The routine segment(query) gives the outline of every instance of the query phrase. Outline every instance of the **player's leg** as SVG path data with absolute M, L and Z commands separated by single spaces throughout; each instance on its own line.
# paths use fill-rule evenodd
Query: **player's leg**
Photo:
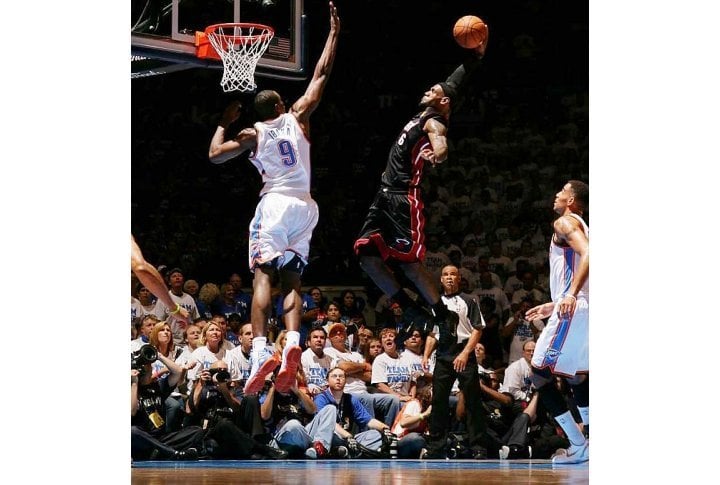
M 433 315 L 432 322 L 442 327 L 445 326 L 448 334 L 454 335 L 459 318 L 457 314 L 449 310 L 441 300 L 438 288 L 439 282 L 434 279 L 432 275 L 422 263 L 418 262 L 411 263 L 402 263 L 400 267 L 407 277 L 416 287 L 419 291 L 422 297 L 429 305 Z
M 564 432 L 570 442 L 570 447 L 566 449 L 559 449 L 552 457 L 553 463 L 562 464 L 580 463 L 589 460 L 589 453 L 587 440 L 578 427 L 569 409 L 566 399 L 556 385 L 553 377 L 548 369 L 541 369 L 533 368 L 533 383 L 548 382 L 538 389 L 539 399 Z
M 289 392 L 296 381 L 297 369 L 299 365 L 302 352 L 300 345 L 300 328 L 302 312 L 301 289 L 301 277 L 308 260 L 312 233 L 318 221 L 318 207 L 313 199 L 291 199 L 282 217 L 282 225 L 285 229 L 287 236 L 287 243 L 283 255 L 279 262 L 281 288 L 284 296 L 283 311 L 285 326 L 287 330 L 285 347 L 283 351 L 281 367 L 275 381 L 276 390 L 284 393 Z
M 283 267 L 280 271 L 281 288 L 284 295 L 283 316 L 286 329 L 286 344 L 283 350 L 281 368 L 276 378 L 275 385 L 278 391 L 284 393 L 288 392 L 296 380 L 297 370 L 302 352 L 300 345 L 300 336 L 299 332 L 301 316 L 302 301 L 300 296 L 301 288 L 301 273 L 305 263 L 295 254 Z
M 589 436 L 589 374 L 579 374 L 571 378 L 568 379 L 568 383 L 571 387 L 577 408 L 582 419 L 584 430 L 583 430 L 585 437 Z
M 402 290 L 402 285 L 386 262 L 389 258 L 404 257 L 412 258 L 413 250 L 418 248 L 412 238 L 413 233 L 410 228 L 409 215 L 410 207 L 406 195 L 389 194 L 380 190 L 371 206 L 360 234 L 354 245 L 354 250 L 359 259 L 360 266 L 371 279 L 387 296 L 400 305 L 404 312 L 417 304 Z M 402 253 L 390 241 L 405 241 L 411 243 L 402 249 L 407 253 Z M 399 214 L 396 221 L 389 214 Z
M 250 394 L 257 393 L 263 388 L 266 375 L 274 370 L 280 362 L 268 348 L 265 327 L 271 311 L 271 284 L 274 271 L 273 266 L 267 264 L 255 267 L 253 283 L 253 294 L 251 306 L 251 323 L 253 331 L 253 337 L 251 353 L 251 372 L 244 388 L 244 394 Z

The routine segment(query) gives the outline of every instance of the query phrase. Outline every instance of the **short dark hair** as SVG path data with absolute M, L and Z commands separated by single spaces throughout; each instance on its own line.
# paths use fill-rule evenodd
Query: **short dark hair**
M 583 211 L 589 210 L 589 188 L 588 184 L 578 180 L 571 180 L 567 182 L 572 188 L 577 205 L 580 210 Z
M 262 120 L 273 118 L 276 116 L 275 105 L 281 101 L 280 95 L 276 91 L 270 90 L 263 90 L 256 95 L 254 101 L 254 109 Z

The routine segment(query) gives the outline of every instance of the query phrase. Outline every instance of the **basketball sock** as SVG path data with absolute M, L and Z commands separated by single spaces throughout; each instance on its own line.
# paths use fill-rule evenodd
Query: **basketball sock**
M 567 411 L 559 416 L 555 416 L 555 419 L 567 436 L 571 444 L 577 446 L 581 445 L 585 442 L 585 438 L 575 422 L 570 411 Z
M 263 336 L 258 337 L 253 337 L 252 344 L 251 356 L 253 363 L 253 368 L 257 369 L 259 365 L 259 360 L 261 353 L 267 344 L 267 338 Z
M 299 332 L 295 331 L 288 331 L 286 334 L 286 344 L 283 350 L 282 360 L 280 369 L 283 370 L 285 369 L 287 360 L 287 354 L 290 348 L 294 346 L 299 346 Z
M 286 334 L 286 345 L 285 349 L 292 346 L 299 346 L 300 333 L 297 331 L 288 330 Z

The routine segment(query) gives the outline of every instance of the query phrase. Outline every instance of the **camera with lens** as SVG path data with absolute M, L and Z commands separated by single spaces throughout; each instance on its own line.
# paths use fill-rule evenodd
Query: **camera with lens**
M 490 387 L 492 386 L 492 379 L 493 375 L 490 373 L 486 371 L 479 371 L 478 373 L 479 377 L 483 384 Z
M 151 364 L 158 358 L 157 350 L 151 344 L 145 344 L 137 350 L 131 353 L 131 369 L 136 369 L 142 374 L 144 370 L 144 365 Z
M 223 368 L 212 368 L 208 370 L 212 377 L 213 375 L 213 380 L 218 383 L 223 383 L 228 381 L 232 378 L 228 370 Z

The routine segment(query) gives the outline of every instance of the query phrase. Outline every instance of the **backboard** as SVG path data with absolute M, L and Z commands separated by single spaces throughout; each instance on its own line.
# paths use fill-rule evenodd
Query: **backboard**
M 303 0 L 131 0 L 131 54 L 133 58 L 133 77 L 173 71 L 191 67 L 222 68 L 222 62 L 211 59 L 201 59 L 196 56 L 195 31 L 203 31 L 211 24 L 246 22 L 265 24 L 274 28 L 275 35 L 263 57 L 259 60 L 255 75 L 290 80 L 301 80 L 306 78 L 305 65 L 306 51 L 304 30 L 305 24 Z M 149 67 L 144 72 L 134 67 L 143 65 L 143 59 Z M 154 60 L 161 61 L 160 67 Z

